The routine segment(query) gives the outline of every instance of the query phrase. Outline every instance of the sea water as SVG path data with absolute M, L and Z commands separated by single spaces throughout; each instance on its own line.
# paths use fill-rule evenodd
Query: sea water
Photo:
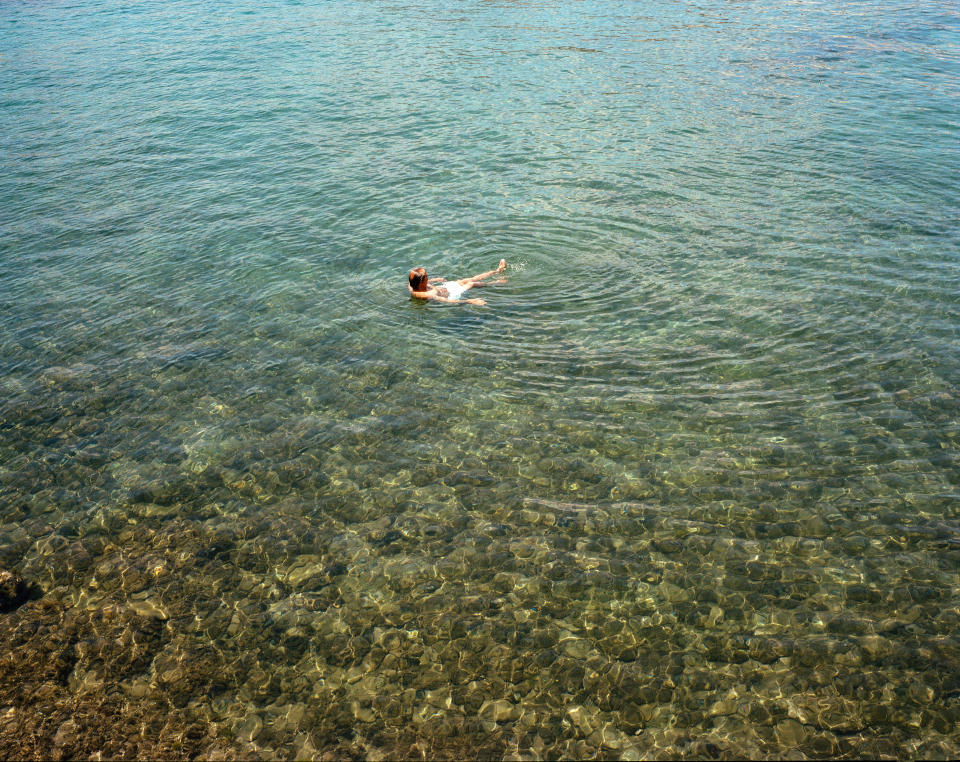
M 145 2 L 2 2 L 0 7 L 0 565 L 31 585 L 32 600 L 0 616 L 0 742 L 10 755 L 398 758 L 957 757 L 960 741 L 960 19 L 954 2 L 511 1 Z M 505 257 L 507 282 L 478 292 L 486 307 L 427 304 L 409 300 L 405 274 L 414 265 L 450 279 L 489 270 Z

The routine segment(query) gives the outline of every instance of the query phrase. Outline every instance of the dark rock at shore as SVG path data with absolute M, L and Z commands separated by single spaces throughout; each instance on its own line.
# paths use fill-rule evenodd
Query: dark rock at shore
M 0 570 L 0 613 L 5 613 L 16 609 L 29 600 L 39 597 L 39 591 L 19 576 L 6 570 Z

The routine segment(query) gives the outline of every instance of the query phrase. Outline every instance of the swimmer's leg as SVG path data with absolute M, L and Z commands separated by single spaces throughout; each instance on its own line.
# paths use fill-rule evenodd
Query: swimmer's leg
M 496 280 L 490 281 L 467 281 L 470 283 L 470 287 L 484 287 L 494 285 L 502 284 L 507 282 L 507 278 L 501 278 Z
M 506 267 L 506 263 L 504 259 L 501 259 L 496 269 L 464 279 L 465 280 L 474 281 L 474 282 L 482 280 L 501 273 Z

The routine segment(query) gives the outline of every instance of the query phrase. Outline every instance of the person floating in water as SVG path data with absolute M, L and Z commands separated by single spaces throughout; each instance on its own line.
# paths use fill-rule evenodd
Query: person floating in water
M 485 300 L 477 298 L 465 299 L 460 298 L 464 293 L 472 288 L 507 282 L 505 277 L 494 281 L 484 282 L 487 278 L 502 273 L 506 266 L 505 260 L 501 259 L 496 269 L 470 277 L 452 281 L 447 281 L 441 277 L 429 278 L 426 270 L 422 267 L 418 267 L 409 271 L 409 292 L 415 298 L 457 304 L 463 304 L 486 305 Z M 442 284 L 435 286 L 430 283 Z

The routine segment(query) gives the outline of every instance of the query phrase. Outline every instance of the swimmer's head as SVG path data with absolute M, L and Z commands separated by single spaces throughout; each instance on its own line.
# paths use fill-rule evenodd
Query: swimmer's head
M 421 292 L 426 290 L 428 280 L 427 271 L 422 267 L 418 267 L 411 270 L 408 275 L 410 288 L 415 292 Z

